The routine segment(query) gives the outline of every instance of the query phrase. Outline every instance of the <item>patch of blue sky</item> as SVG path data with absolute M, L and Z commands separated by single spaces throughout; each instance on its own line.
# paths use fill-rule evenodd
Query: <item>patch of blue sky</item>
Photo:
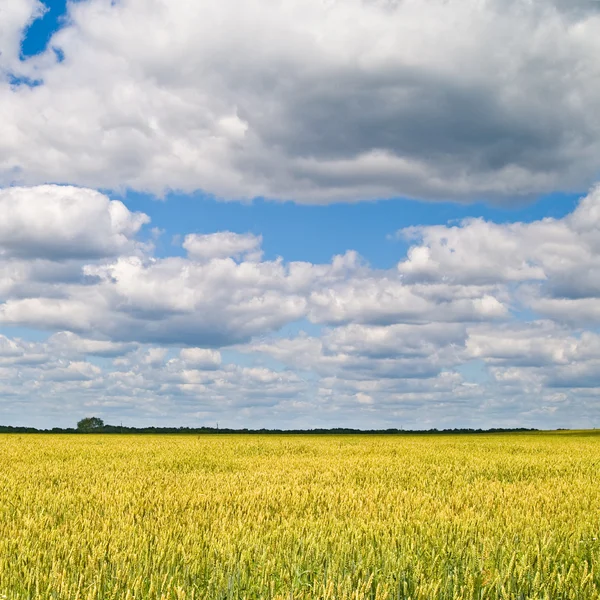
M 232 348 L 221 348 L 220 351 L 222 362 L 222 366 L 233 364 L 241 368 L 267 368 L 275 372 L 282 372 L 288 369 L 285 364 L 265 354 L 246 353 Z
M 264 259 L 271 260 L 281 256 L 287 261 L 329 262 L 333 256 L 354 249 L 375 268 L 391 268 L 405 256 L 408 244 L 405 240 L 393 238 L 396 230 L 415 225 L 443 225 L 474 217 L 500 223 L 523 221 L 530 222 L 546 217 L 561 218 L 572 211 L 583 194 L 552 194 L 523 205 L 501 206 L 482 203 L 466 204 L 397 199 L 357 203 L 342 203 L 324 206 L 302 205 L 289 202 L 279 202 L 257 199 L 249 203 L 225 202 L 198 193 L 190 195 L 171 193 L 163 202 L 148 194 L 129 192 L 122 198 L 129 209 L 144 212 L 152 218 L 150 226 L 164 230 L 156 244 L 156 256 L 185 255 L 181 242 L 186 233 L 211 233 L 227 230 L 239 233 L 249 232 L 263 237 Z M 174 245 L 173 236 L 182 236 Z
M 539 314 L 529 307 L 525 306 L 521 304 L 511 306 L 511 317 L 517 321 L 522 322 L 532 322 L 537 321 L 544 320 L 544 317 Z M 514 293 L 517 287 L 515 283 L 514 285 L 510 286 L 511 293 Z
M 0 325 L 0 335 L 3 335 L 12 339 L 17 338 L 29 342 L 45 342 L 55 331 L 50 332 L 42 330 L 14 325 Z
M 86 355 L 85 357 L 87 362 L 100 368 L 104 369 L 108 369 L 112 368 L 113 364 L 114 357 L 101 356 L 93 355 Z
M 47 9 L 41 17 L 33 21 L 25 31 L 21 44 L 21 58 L 24 60 L 30 57 L 41 53 L 45 51 L 52 36 L 64 23 L 67 11 L 67 0 L 44 0 L 43 3 Z M 60 51 L 57 51 L 57 59 L 62 60 Z
M 491 380 L 490 374 L 484 361 L 479 359 L 475 359 L 466 362 L 454 368 L 454 370 L 460 374 L 466 383 L 485 384 L 490 382 Z
M 39 79 L 32 79 L 28 77 L 20 76 L 15 75 L 11 73 L 8 73 L 7 76 L 8 81 L 11 86 L 16 87 L 23 85 L 29 87 L 36 87 L 43 84 L 43 81 Z
M 304 319 L 287 324 L 278 330 L 277 337 L 292 338 L 302 334 L 313 337 L 320 337 L 324 329 L 321 325 L 313 323 L 306 319 Z

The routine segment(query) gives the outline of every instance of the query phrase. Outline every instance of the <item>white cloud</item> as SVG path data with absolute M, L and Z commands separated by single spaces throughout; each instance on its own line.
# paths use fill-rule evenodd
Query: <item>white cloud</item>
M 294 426 L 421 427 L 559 425 L 572 424 L 580 426 L 599 415 L 592 394 L 598 387 L 599 344 L 597 334 L 577 337 L 543 323 L 499 331 L 494 341 L 492 331 L 476 325 L 465 344 L 466 328 L 452 325 L 398 326 L 390 328 L 351 326 L 329 330 L 320 338 L 303 336 L 287 339 L 273 339 L 240 348 L 254 366 L 245 366 L 221 360 L 220 353 L 200 348 L 181 348 L 173 359 L 164 347 L 142 347 L 110 362 L 95 364 L 72 350 L 57 352 L 56 339 L 34 343 L 8 338 L 0 339 L 1 391 L 4 399 L 0 411 L 5 419 L 15 419 L 25 401 L 36 407 L 37 425 L 59 424 L 71 425 L 83 414 L 98 414 L 109 422 L 144 423 L 214 425 L 215 421 L 240 427 L 273 425 Z M 476 383 L 468 381 L 468 374 L 453 370 L 475 356 L 490 362 L 489 381 Z M 555 352 L 543 353 L 542 344 L 537 341 L 507 353 L 511 340 L 537 337 L 555 350 L 562 346 L 570 353 L 567 361 Z M 524 359 L 533 349 L 544 356 L 529 367 Z M 272 359 L 289 366 L 273 368 Z
M 8 70 L 15 67 L 18 63 L 20 51 L 20 44 L 24 34 L 24 29 L 34 20 L 42 16 L 47 9 L 42 3 L 37 0 L 10 0 L 10 2 L 5 2 L 0 8 L 0 75 L 4 69 Z
M 403 385 L 408 381 L 438 377 L 446 370 L 464 362 L 465 327 L 459 324 L 431 323 L 426 325 L 403 325 L 381 326 L 349 325 L 326 330 L 320 337 L 310 337 L 304 334 L 293 338 L 279 338 L 258 341 L 238 348 L 244 352 L 266 354 L 290 369 L 316 373 L 322 378 L 336 380 L 336 386 L 348 384 L 355 387 L 358 382 L 370 382 L 377 387 L 390 385 L 386 381 L 396 381 L 392 386 Z
M 188 256 L 157 257 L 134 238 L 143 220 L 101 194 L 76 189 L 41 186 L 11 194 L 4 222 L 19 224 L 18 238 L 0 237 L 0 395 L 0 422 L 14 422 L 28 401 L 42 417 L 64 424 L 68 415 L 95 413 L 113 422 L 132 417 L 138 422 L 210 423 L 227 421 L 238 426 L 399 426 L 584 426 L 599 416 L 593 393 L 600 392 L 600 337 L 595 330 L 599 299 L 596 276 L 599 264 L 600 195 L 594 189 L 569 216 L 526 223 L 493 224 L 478 220 L 451 226 L 425 227 L 403 233 L 417 236 L 413 246 L 394 269 L 373 269 L 353 250 L 322 264 L 261 259 L 260 237 L 222 232 L 189 238 Z M 52 332 L 44 341 L 27 341 L 10 334 L 10 324 Z M 47 232 L 35 212 L 36 195 L 51 200 Z M 299 320 L 312 333 L 282 336 L 280 329 Z M 96 249 L 87 260 L 81 248 L 89 238 Z
M 218 351 L 202 348 L 185 348 L 180 351 L 180 359 L 188 366 L 190 366 L 196 369 L 206 369 L 217 368 L 221 363 L 221 355 Z
M 44 289 L 38 297 L 8 298 L 0 307 L 0 321 L 6 324 L 17 324 L 48 329 L 66 329 L 81 333 L 100 335 L 122 341 L 139 341 L 210 346 L 225 345 L 277 329 L 286 323 L 300 318 L 305 314 L 306 299 L 292 289 L 294 283 L 285 267 L 278 262 L 248 263 L 237 264 L 231 259 L 214 260 L 208 263 L 195 263 L 179 258 L 156 259 L 133 257 L 123 257 L 100 265 L 90 264 L 83 268 L 88 281 L 63 285 L 51 295 Z
M 479 219 L 468 219 L 455 226 L 441 226 L 413 227 L 400 231 L 399 235 L 417 239 L 418 243 L 410 248 L 406 259 L 398 264 L 398 269 L 406 282 L 442 282 L 446 285 L 484 285 L 519 284 L 514 299 L 551 318 L 577 324 L 598 323 L 600 318 L 600 187 L 595 187 L 583 198 L 572 213 L 561 219 L 546 218 L 529 223 L 496 224 Z
M 31 259 L 36 258 L 51 260 L 78 259 L 93 259 L 117 255 L 134 249 L 134 236 L 149 219 L 145 214 L 130 212 L 120 201 L 112 200 L 97 191 L 64 186 L 46 185 L 30 188 L 17 187 L 0 189 L 0 255 Z
M 59 353 L 62 355 L 71 355 L 109 357 L 114 357 L 122 355 L 135 349 L 135 344 L 128 344 L 116 343 L 109 340 L 86 339 L 70 332 L 63 331 L 53 335 L 47 340 L 53 354 Z
M 189 234 L 184 238 L 183 246 L 191 259 L 199 261 L 208 260 L 216 258 L 243 258 L 246 260 L 260 260 L 262 253 L 260 249 L 262 241 L 262 236 L 256 236 L 252 234 L 239 234 L 231 232 L 219 232 L 211 234 Z
M 342 324 L 352 322 L 379 324 L 390 324 L 406 322 L 424 323 L 432 320 L 445 321 L 472 321 L 505 318 L 507 314 L 507 307 L 496 296 L 500 290 L 475 286 L 455 286 L 443 284 L 425 285 L 406 285 L 399 279 L 389 273 L 379 277 L 353 278 L 336 285 L 312 292 L 310 299 L 310 318 L 317 323 Z
M 64 345 L 75 344 L 89 348 L 91 354 L 109 354 L 124 346 L 102 347 L 101 342 L 126 343 L 134 342 L 212 348 L 248 341 L 255 336 L 268 334 L 291 322 L 307 318 L 316 323 L 336 324 L 351 323 L 377 324 L 484 321 L 507 317 L 506 293 L 498 286 L 404 283 L 398 270 L 379 271 L 371 269 L 353 250 L 332 258 L 330 263 L 286 262 L 281 258 L 269 261 L 261 260 L 261 236 L 223 232 L 186 235 L 184 245 L 189 257 L 153 257 L 152 246 L 139 243 L 134 237 L 148 218 L 143 214 L 130 212 L 123 204 L 91 190 L 57 186 L 40 186 L 32 188 L 10 188 L 0 191 L 0 295 L 0 323 L 50 330 L 67 330 L 97 343 L 60 339 Z
M 8 297 L 0 307 L 0 322 L 51 329 L 67 329 L 86 335 L 102 336 L 119 341 L 133 341 L 213 347 L 242 342 L 254 336 L 272 332 L 286 324 L 307 317 L 316 323 L 339 324 L 355 322 L 368 324 L 425 323 L 430 321 L 461 322 L 502 319 L 508 316 L 501 289 L 478 286 L 403 284 L 395 271 L 379 273 L 364 267 L 357 271 L 344 267 L 338 256 L 330 264 L 284 263 L 280 260 L 259 262 L 236 262 L 229 258 L 198 262 L 175 257 L 160 259 L 129 256 L 108 262 L 83 266 L 83 280 L 40 289 L 35 297 Z
M 466 328 L 463 324 L 449 323 L 437 323 L 433 322 L 422 325 L 406 324 L 399 324 L 387 326 L 369 326 L 354 324 L 343 326 L 328 330 L 323 338 L 327 351 L 376 358 L 390 358 L 399 357 L 426 358 L 430 359 L 440 350 L 463 344 L 466 334 Z
M 87 362 L 82 361 L 70 362 L 65 365 L 58 365 L 41 373 L 41 380 L 60 382 L 70 382 L 91 381 L 101 374 L 100 368 Z
M 11 85 L 7 75 L 0 84 L 0 182 L 34 184 L 55 181 L 100 188 L 134 188 L 162 193 L 170 189 L 201 190 L 226 198 L 262 196 L 312 202 L 403 196 L 433 198 L 500 198 L 586 188 L 595 178 L 600 147 L 599 15 L 597 2 L 539 0 L 393 1 L 247 0 L 209 0 L 202 3 L 130 0 L 114 3 L 98 0 L 70 3 L 66 26 L 52 37 L 47 53 L 21 63 L 18 59 L 20 37 L 40 4 L 25 0 L 13 0 L 1 13 L 2 67 L 19 76 L 44 82 L 36 87 Z M 65 54 L 61 63 L 53 47 Z
M 528 223 L 499 224 L 478 219 L 466 219 L 458 225 L 450 227 L 444 225 L 407 228 L 398 232 L 399 236 L 418 240 L 419 244 L 411 247 L 406 260 L 399 263 L 398 269 L 409 280 L 444 281 L 464 284 L 533 281 L 548 281 L 549 285 L 556 287 L 570 278 L 580 286 L 586 282 L 585 275 L 593 275 L 600 265 L 600 242 L 597 234 L 600 229 L 600 187 L 595 187 L 583 198 L 572 213 L 561 219 L 546 218 Z
M 486 326 L 470 329 L 466 344 L 467 357 L 482 359 L 492 364 L 518 365 L 535 367 L 542 366 L 566 364 L 579 357 L 580 341 L 568 330 L 558 327 L 551 322 L 538 322 L 538 323 L 491 328 Z

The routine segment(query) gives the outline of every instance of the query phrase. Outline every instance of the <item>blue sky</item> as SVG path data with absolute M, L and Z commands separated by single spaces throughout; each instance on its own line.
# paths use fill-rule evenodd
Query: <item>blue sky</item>
M 596 47 L 598 8 L 586 1 L 500 2 L 367 3 L 357 0 L 340 3 L 251 0 L 242 7 L 230 0 L 197 3 L 89 0 L 75 2 L 10 0 L 0 27 L 0 108 L 11 117 L 0 132 L 0 423 L 63 426 L 88 413 L 133 424 L 219 423 L 232 426 L 479 427 L 508 426 L 585 427 L 598 421 L 600 293 L 600 193 L 596 187 L 600 146 L 600 64 Z
M 289 260 L 307 260 L 313 262 L 323 262 L 350 249 L 356 250 L 376 268 L 391 268 L 406 251 L 407 243 L 394 237 L 397 230 L 414 225 L 432 225 L 452 223 L 468 218 L 480 218 L 500 223 L 520 221 L 529 222 L 546 217 L 561 218 L 572 211 L 583 194 L 558 194 L 546 196 L 522 205 L 510 207 L 480 203 L 467 205 L 449 202 L 436 204 L 433 211 L 430 203 L 406 199 L 393 199 L 364 203 L 344 203 L 325 206 L 310 206 L 257 199 L 247 203 L 225 202 L 197 195 L 188 196 L 174 194 L 162 201 L 146 194 L 128 193 L 122 199 L 130 209 L 147 213 L 158 227 L 164 230 L 158 253 L 174 254 L 172 237 L 184 233 L 208 233 L 225 229 L 240 233 L 251 232 L 264 238 L 263 247 L 267 258 L 285 257 Z
M 46 9 L 43 15 L 39 18 L 32 21 L 28 27 L 24 30 L 20 48 L 22 57 L 27 58 L 45 51 L 52 35 L 55 32 L 60 28 L 64 20 L 67 9 L 67 2 L 60 0 L 49 0 L 43 3 Z

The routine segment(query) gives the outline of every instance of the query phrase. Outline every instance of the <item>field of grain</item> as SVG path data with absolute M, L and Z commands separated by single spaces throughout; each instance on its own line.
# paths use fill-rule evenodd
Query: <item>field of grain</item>
M 445 436 L 224 436 L 0 435 L 0 598 L 108 599 L 382 599 L 536 598 L 559 599 L 600 598 L 600 435 L 576 433 Z

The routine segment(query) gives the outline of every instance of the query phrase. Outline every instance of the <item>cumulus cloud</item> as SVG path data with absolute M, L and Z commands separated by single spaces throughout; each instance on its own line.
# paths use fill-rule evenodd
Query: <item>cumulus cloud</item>
M 407 259 L 399 263 L 398 270 L 410 281 L 444 281 L 462 284 L 537 281 L 545 281 L 558 292 L 577 295 L 598 290 L 596 273 L 600 262 L 600 243 L 598 236 L 600 225 L 600 187 L 595 187 L 580 202 L 574 212 L 561 219 L 546 218 L 529 223 L 500 224 L 477 219 L 467 219 L 455 226 L 449 227 L 445 225 L 407 228 L 397 234 L 418 243 L 409 249 Z
M 600 148 L 598 34 L 600 15 L 597 2 L 545 0 L 392 1 L 350 0 L 343 2 L 279 0 L 275 2 L 215 0 L 200 3 L 90 0 L 70 3 L 66 25 L 50 39 L 48 52 L 25 61 L 17 59 L 24 28 L 42 9 L 33 0 L 15 0 L 0 14 L 3 80 L 0 84 L 0 110 L 5 117 L 0 128 L 0 182 L 31 184 L 54 181 L 107 189 L 126 187 L 162 193 L 170 189 L 201 190 L 226 198 L 269 197 L 316 203 L 401 196 L 428 198 L 511 198 L 558 190 L 584 189 L 594 180 Z M 34 87 L 14 84 L 15 77 L 40 83 Z
M 84 266 L 85 282 L 60 285 L 60 294 L 50 295 L 46 289 L 37 297 L 9 297 L 0 307 L 0 321 L 6 324 L 18 324 L 47 329 L 67 329 L 75 332 L 100 334 L 121 341 L 137 341 L 208 346 L 219 346 L 241 341 L 255 335 L 275 330 L 287 323 L 301 318 L 305 314 L 306 299 L 296 291 L 285 267 L 278 262 L 236 264 L 232 259 L 216 259 L 208 263 L 195 263 L 179 258 L 158 259 L 129 256 L 99 265 L 91 264 Z
M 433 322 L 422 325 L 406 324 L 398 324 L 387 326 L 373 326 L 353 324 L 331 329 L 322 337 L 328 353 L 341 353 L 372 358 L 421 358 L 430 359 L 437 353 L 463 344 L 466 333 L 466 325 L 459 323 L 440 323 Z
M 359 385 L 355 382 L 370 382 L 381 387 L 385 381 L 401 382 L 405 384 L 407 380 L 435 378 L 440 375 L 444 367 L 457 362 L 455 357 L 450 356 L 441 348 L 437 348 L 430 356 L 402 354 L 401 348 L 395 356 L 375 356 L 368 343 L 363 345 L 363 352 L 350 351 L 352 352 L 337 351 L 330 346 L 327 339 L 303 339 L 298 340 L 274 340 L 250 346 L 248 350 L 267 354 L 280 361 L 291 369 L 299 369 L 316 373 L 324 379 L 336 380 L 336 385 L 341 385 L 345 382 L 349 385 Z
M 329 263 L 285 262 L 282 258 L 262 261 L 260 236 L 223 232 L 186 235 L 184 244 L 188 257 L 153 257 L 151 247 L 138 243 L 134 237 L 148 218 L 142 213 L 131 213 L 123 204 L 93 190 L 56 186 L 40 186 L 32 188 L 10 188 L 0 191 L 0 319 L 0 323 L 50 330 L 66 330 L 85 338 L 99 340 L 94 344 L 60 337 L 62 345 L 85 345 L 92 354 L 109 354 L 124 346 L 101 346 L 105 341 L 120 344 L 133 342 L 211 348 L 246 342 L 255 337 L 276 331 L 285 325 L 306 318 L 316 323 L 337 325 L 347 323 L 390 325 L 396 323 L 422 323 L 430 321 L 465 322 L 506 318 L 506 293 L 498 286 L 405 283 L 397 270 L 378 271 L 369 267 L 354 250 L 334 257 Z
M 54 354 L 105 357 L 111 358 L 125 354 L 134 350 L 136 346 L 133 344 L 116 343 L 109 340 L 93 339 L 87 339 L 79 336 L 71 332 L 63 331 L 50 336 L 47 342 L 50 349 Z
M 180 358 L 186 365 L 196 369 L 206 369 L 217 368 L 221 363 L 221 355 L 218 351 L 202 348 L 185 348 L 180 351 Z
M 469 219 L 455 226 L 429 226 L 400 232 L 417 240 L 394 270 L 374 270 L 352 250 L 323 264 L 260 259 L 260 236 L 227 232 L 186 236 L 187 257 L 155 257 L 134 244 L 132 237 L 145 217 L 131 214 L 118 202 L 118 219 L 111 219 L 110 201 L 102 195 L 94 196 L 104 212 L 91 212 L 100 226 L 92 228 L 90 217 L 78 219 L 73 236 L 67 227 L 50 226 L 58 234 L 43 238 L 47 256 L 81 256 L 77 244 L 96 247 L 96 261 L 75 263 L 64 270 L 37 267 L 38 258 L 0 261 L 0 286 L 5 300 L 0 306 L 0 322 L 49 329 L 66 329 L 84 336 L 123 342 L 139 342 L 213 348 L 246 342 L 254 337 L 274 332 L 289 323 L 304 319 L 326 326 L 359 325 L 385 327 L 434 323 L 462 324 L 505 321 L 524 307 L 563 322 L 592 323 L 598 320 L 599 263 L 600 193 L 594 188 L 571 214 L 561 219 L 544 219 L 530 223 L 498 224 Z M 36 219 L 19 229 L 19 242 L 2 241 L 9 248 L 36 255 L 29 247 L 40 247 Z M 14 202 L 14 214 L 26 211 L 27 197 Z M 122 248 L 120 256 L 97 258 Z M 34 190 L 45 198 L 46 187 Z M 62 188 L 51 187 L 52 192 L 62 193 Z
M 591 331 L 576 331 L 549 321 L 539 321 L 531 323 L 513 324 L 493 330 L 486 326 L 470 330 L 466 343 L 466 356 L 480 359 L 492 366 L 492 373 L 495 379 L 505 385 L 523 385 L 536 386 L 541 393 L 544 389 L 561 388 L 600 388 L 600 379 L 598 375 L 600 363 L 600 335 Z
M 406 285 L 401 281 L 385 275 L 383 277 L 363 279 L 358 278 L 311 293 L 310 318 L 318 323 L 341 324 L 352 322 L 379 324 L 392 324 L 400 322 L 426 322 L 432 319 L 444 321 L 463 321 L 497 319 L 507 316 L 507 308 L 494 294 L 494 289 L 483 289 L 477 286 L 419 285 Z
M 28 189 L 10 189 L 0 223 L 6 233 L 0 239 L 0 393 L 9 400 L 0 407 L 0 418 L 13 419 L 30 397 L 47 417 L 56 419 L 57 410 L 101 413 L 111 419 L 141 414 L 149 423 L 172 415 L 175 422 L 203 423 L 226 419 L 240 426 L 346 424 L 355 426 L 560 425 L 584 426 L 599 416 L 594 394 L 600 391 L 600 337 L 596 330 L 599 300 L 597 280 L 600 231 L 600 193 L 593 189 L 566 218 L 499 224 L 478 220 L 401 231 L 413 244 L 393 269 L 374 269 L 352 250 L 321 264 L 262 259 L 259 236 L 223 232 L 185 237 L 187 256 L 154 257 L 152 246 L 137 243 L 136 235 L 145 219 L 99 193 L 55 186 Z M 27 341 L 9 333 L 12 325 L 49 332 L 43 341 Z M 35 218 L 36 194 L 49 203 L 46 231 Z M 288 334 L 292 322 L 308 329 L 310 333 Z M 88 237 L 94 252 L 85 255 Z
M 600 321 L 600 188 L 595 187 L 583 198 L 572 213 L 561 219 L 546 218 L 529 223 L 498 224 L 478 219 L 468 219 L 455 226 L 442 226 L 413 227 L 399 231 L 399 235 L 418 241 L 408 251 L 406 260 L 400 262 L 397 267 L 405 282 L 442 282 L 448 285 L 518 285 L 513 299 L 541 314 L 557 320 L 583 325 Z
M 99 192 L 67 186 L 45 185 L 31 188 L 17 187 L 0 189 L 0 255 L 29 259 L 36 258 L 48 260 L 91 259 L 114 256 L 134 249 L 134 236 L 149 219 L 144 213 L 131 213 L 122 202 L 110 199 Z
M 65 365 L 59 364 L 45 371 L 40 375 L 40 379 L 49 381 L 64 382 L 79 382 L 92 381 L 101 374 L 101 369 L 94 365 L 84 361 L 72 361 Z
M 448 322 L 486 321 L 506 318 L 509 312 L 502 299 L 502 289 L 479 286 L 463 286 L 403 284 L 397 271 L 377 272 L 365 267 L 357 269 L 343 257 L 334 258 L 330 264 L 288 263 L 281 261 L 236 261 L 226 258 L 199 262 L 177 257 L 158 259 L 150 257 L 128 256 L 100 264 L 90 264 L 83 267 L 83 281 L 42 288 L 36 297 L 8 297 L 0 307 L 0 322 L 44 328 L 61 328 L 87 335 L 100 335 L 114 340 L 210 347 L 216 347 L 247 341 L 254 336 L 276 331 L 284 325 L 305 318 L 323 324 L 357 323 L 387 325 L 398 323 L 424 323 L 432 320 Z
M 42 3 L 37 0 L 11 0 L 11 2 L 4 3 L 0 10 L 0 74 L 4 71 L 15 67 L 19 63 L 20 44 L 24 35 L 24 29 L 32 22 L 36 19 L 42 16 L 47 9 Z
M 260 249 L 262 241 L 262 236 L 256 236 L 252 234 L 239 234 L 231 232 L 220 232 L 211 234 L 189 234 L 184 238 L 183 246 L 191 259 L 201 261 L 216 258 L 243 258 L 246 260 L 260 260 L 262 253 Z

